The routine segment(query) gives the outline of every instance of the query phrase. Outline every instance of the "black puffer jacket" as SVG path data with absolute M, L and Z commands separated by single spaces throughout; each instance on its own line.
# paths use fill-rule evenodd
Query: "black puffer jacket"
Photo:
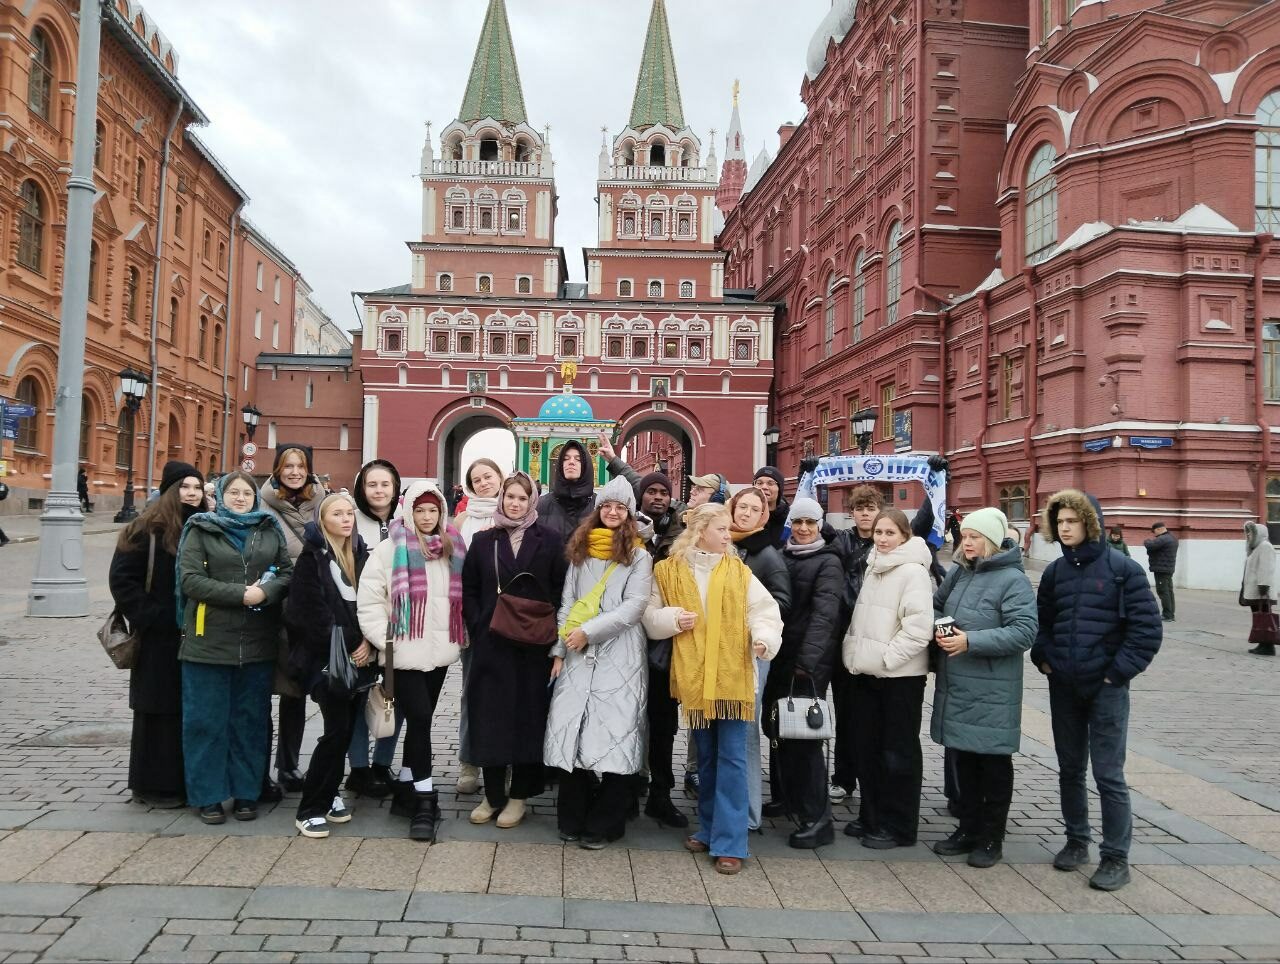
M 580 523 L 590 515 L 594 508 L 594 461 L 583 444 L 575 440 L 569 440 L 563 446 L 552 473 L 551 491 L 541 496 L 537 503 L 538 523 L 560 535 L 562 543 L 566 544 Z M 563 463 L 565 455 L 572 448 L 576 448 L 581 457 L 582 471 L 578 480 L 566 480 L 563 474 Z
M 1117 685 L 1126 685 L 1129 680 L 1147 668 L 1162 643 L 1162 626 L 1157 605 L 1145 573 L 1135 561 L 1105 546 L 1103 514 L 1095 498 L 1077 490 L 1063 490 L 1050 498 L 1042 522 L 1042 537 L 1057 542 L 1056 521 L 1061 508 L 1073 509 L 1085 524 L 1085 541 L 1075 548 L 1063 546 L 1063 557 L 1052 562 L 1044 572 L 1038 588 L 1039 631 L 1031 650 L 1031 660 L 1042 671 L 1046 663 L 1054 680 L 1064 681 L 1086 696 L 1095 692 L 1108 680 Z
M 1175 572 L 1178 548 L 1178 538 L 1172 533 L 1167 530 L 1158 536 L 1144 541 L 1144 545 L 1148 555 L 1148 567 L 1152 573 L 1169 574 Z
M 844 573 L 838 553 L 829 545 L 803 556 L 784 549 L 783 555 L 791 580 L 791 611 L 784 621 L 781 648 L 769 667 L 771 683 L 776 672 L 781 683 L 787 683 L 797 669 L 812 679 L 817 693 L 821 694 L 827 687 L 839 657 L 841 640 L 845 628 L 840 618 Z
M 305 692 L 311 691 L 328 661 L 332 628 L 336 625 L 342 628 L 348 653 L 355 651 L 363 639 L 356 615 L 355 591 L 368 557 L 368 548 L 358 533 L 353 533 L 357 584 L 351 587 L 351 600 L 344 599 L 332 575 L 331 563 L 333 554 L 316 524 L 312 521 L 304 529 L 304 548 L 294 565 L 285 617 L 289 646 L 289 667 Z
M 773 546 L 767 530 L 761 530 L 736 542 L 734 547 L 737 554 L 746 564 L 756 578 L 767 589 L 779 606 L 782 618 L 786 620 L 791 609 L 792 595 L 790 574 L 781 552 Z
M 867 560 L 874 545 L 873 539 L 869 537 L 861 537 L 856 526 L 841 530 L 836 530 L 826 524 L 822 531 L 822 535 L 841 557 L 844 573 L 844 584 L 842 602 L 844 609 L 843 617 L 846 625 L 851 617 L 864 579 Z

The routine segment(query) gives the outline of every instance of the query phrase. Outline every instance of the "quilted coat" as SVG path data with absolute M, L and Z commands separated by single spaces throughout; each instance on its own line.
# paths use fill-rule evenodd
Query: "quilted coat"
M 843 663 L 850 673 L 880 677 L 926 676 L 928 670 L 928 645 L 932 635 L 932 582 L 929 572 L 933 557 L 923 539 L 913 537 L 890 552 L 872 551 L 850 625 L 843 641 Z
M 555 644 L 550 655 L 564 657 L 565 663 L 553 689 L 544 743 L 544 764 L 568 771 L 578 768 L 621 774 L 637 773 L 645 762 L 648 676 L 647 643 L 641 619 L 648 603 L 652 582 L 652 559 L 643 548 L 636 549 L 630 566 L 617 566 L 608 578 L 599 613 L 581 625 L 589 641 L 585 652 L 568 651 L 562 640 Z M 591 591 L 607 570 L 608 561 L 589 557 L 580 565 L 570 566 L 565 580 L 558 622 L 563 625 L 574 603 Z
M 983 754 L 1013 754 L 1020 746 L 1024 654 L 1035 639 L 1038 625 L 1035 595 L 1023 569 L 1021 550 L 1009 539 L 1001 551 L 987 558 L 969 561 L 960 554 L 933 598 L 935 615 L 952 617 L 968 639 L 968 651 L 950 657 L 940 652 L 930 730 L 933 741 L 949 748 Z
M 1049 541 L 1057 541 L 1056 522 L 1060 508 L 1072 508 L 1085 523 L 1085 541 L 1077 547 L 1063 547 L 1063 556 L 1047 566 L 1038 588 L 1039 630 L 1030 652 L 1033 664 L 1043 672 L 1045 667 L 1086 695 L 1097 691 L 1106 679 L 1121 686 L 1148 667 L 1162 643 L 1162 626 L 1159 610 L 1145 572 L 1138 563 L 1105 546 L 1102 510 L 1094 498 L 1076 490 L 1064 490 L 1051 497 L 1044 512 L 1041 535 Z
M 770 667 L 770 681 L 786 691 L 797 668 L 812 680 L 817 695 L 826 690 L 839 659 L 841 637 L 845 628 L 841 620 L 841 602 L 844 585 L 844 572 L 839 554 L 829 545 L 807 554 L 793 554 L 788 547 L 783 553 L 790 583 L 790 612 L 785 616 L 781 647 Z M 797 692 L 809 692 L 807 686 L 797 688 Z

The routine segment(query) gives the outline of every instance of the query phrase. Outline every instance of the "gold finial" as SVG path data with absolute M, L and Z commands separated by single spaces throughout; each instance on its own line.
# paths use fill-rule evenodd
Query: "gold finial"
M 735 79 L 732 90 L 732 99 L 733 107 L 738 107 L 739 102 L 740 84 L 739 80 Z
M 562 364 L 561 374 L 566 389 L 571 389 L 572 385 L 576 378 L 577 374 L 577 366 L 575 362 L 571 361 L 567 361 Z

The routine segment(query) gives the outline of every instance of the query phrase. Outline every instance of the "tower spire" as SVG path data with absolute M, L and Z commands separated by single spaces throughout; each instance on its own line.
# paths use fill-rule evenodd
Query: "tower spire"
M 630 119 L 630 127 L 637 129 L 661 123 L 673 130 L 682 130 L 685 126 L 678 80 L 664 0 L 654 0 L 649 21 Z
M 716 196 L 716 204 L 721 213 L 726 217 L 735 209 L 741 197 L 748 174 L 738 105 L 740 89 L 739 81 L 735 80 L 732 91 L 732 109 L 730 125 L 726 137 L 726 152 Z
M 487 117 L 512 125 L 527 123 L 526 109 L 504 0 L 490 0 L 458 119 L 464 123 L 471 123 Z

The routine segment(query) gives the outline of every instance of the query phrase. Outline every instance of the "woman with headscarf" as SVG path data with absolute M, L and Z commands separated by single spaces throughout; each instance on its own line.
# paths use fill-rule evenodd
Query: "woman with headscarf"
M 477 533 L 493 527 L 503 475 L 499 466 L 492 459 L 482 458 L 473 462 L 467 469 L 464 486 L 466 508 L 454 519 L 464 541 L 468 546 Z M 462 653 L 462 669 L 463 683 L 459 719 L 459 774 L 456 789 L 459 794 L 472 794 L 478 790 L 480 777 L 479 769 L 470 761 L 470 734 L 465 702 L 470 660 L 470 648 Z
M 458 531 L 449 524 L 446 499 L 434 481 L 420 480 L 408 485 L 399 514 L 390 527 L 390 537 L 372 551 L 357 592 L 358 622 L 363 635 L 379 653 L 379 663 L 385 666 L 390 648 L 396 706 L 403 712 L 406 723 L 402 765 L 396 785 L 391 814 L 410 817 L 410 839 L 434 842 L 439 818 L 438 794 L 433 779 L 432 721 L 449 665 L 457 661 L 465 641 L 462 616 L 462 571 L 467 550 Z
M 225 823 L 224 800 L 233 797 L 236 820 L 254 820 L 268 760 L 262 750 L 269 740 L 271 688 L 282 626 L 281 604 L 287 593 L 293 567 L 283 533 L 274 516 L 262 510 L 253 478 L 237 470 L 221 477 L 216 490 L 217 511 L 194 514 L 186 523 L 179 545 L 177 602 L 183 629 L 178 658 L 182 661 L 183 745 L 187 799 L 207 825 Z
M 264 509 L 276 518 L 284 534 L 291 561 L 295 561 L 303 550 L 306 525 L 313 520 L 320 502 L 327 493 L 314 474 L 312 447 L 292 443 L 278 444 L 271 476 L 262 487 L 261 498 Z M 298 767 L 306 718 L 306 698 L 297 681 L 291 678 L 288 671 L 288 642 L 282 635 L 278 657 L 279 670 L 274 681 L 274 689 L 279 695 L 279 727 L 275 761 L 279 784 L 285 791 L 296 792 L 302 789 L 305 777 Z M 268 798 L 278 795 L 273 788 L 263 787 Z
M 537 500 L 537 511 L 541 526 L 558 534 L 562 545 L 566 545 L 576 529 L 594 511 L 594 461 L 585 446 L 576 439 L 565 442 L 553 467 L 550 491 Z
M 290 640 L 291 662 L 303 687 L 320 708 L 324 730 L 312 754 L 294 824 L 302 835 L 314 838 L 328 837 L 329 822 L 346 823 L 352 815 L 338 794 L 355 719 L 363 716 L 366 689 L 333 685 L 333 633 L 341 634 L 344 655 L 357 670 L 373 663 L 375 651 L 360 633 L 356 612 L 357 586 L 369 552 L 356 527 L 357 504 L 348 493 L 333 493 L 321 501 L 316 518 L 303 533 L 306 544 L 295 565 L 286 617 Z
M 1278 640 L 1277 623 L 1273 605 L 1276 598 L 1276 552 L 1269 539 L 1267 528 L 1261 524 L 1249 522 L 1244 524 L 1246 554 L 1240 599 L 1241 603 L 1248 606 L 1253 614 L 1253 623 L 1248 642 L 1256 644 L 1248 653 L 1261 656 L 1275 656 L 1275 645 Z
M 778 604 L 732 550 L 731 519 L 727 506 L 707 504 L 690 511 L 685 518 L 686 529 L 673 546 L 669 558 L 655 566 L 653 586 L 643 622 L 650 638 L 672 637 L 671 690 L 678 699 L 690 734 L 698 743 L 699 792 L 698 799 L 699 830 L 684 841 L 687 851 L 711 854 L 718 874 L 738 874 L 747 855 L 748 814 L 747 733 L 755 723 L 756 670 L 753 658 L 772 659 L 780 646 L 782 625 Z
M 535 486 L 529 476 L 521 472 L 508 477 L 502 484 L 493 528 L 476 534 L 469 548 L 463 574 L 463 608 L 471 649 L 466 698 L 472 761 L 483 770 L 485 799 L 471 812 L 471 822 L 482 825 L 497 816 L 497 826 L 505 830 L 517 826 L 524 818 L 527 799 L 544 791 L 543 744 L 550 694 L 549 683 L 554 626 L 546 639 L 512 639 L 490 628 L 501 595 L 557 606 L 561 600 L 567 567 L 564 542 L 559 533 L 542 526 L 532 500 Z M 510 790 L 505 789 L 507 766 L 511 767 Z
M 557 815 L 561 840 L 597 850 L 624 835 L 627 813 L 634 797 L 628 776 L 639 772 L 645 760 L 644 731 L 648 674 L 646 637 L 640 622 L 650 594 L 652 562 L 638 533 L 634 490 L 624 478 L 614 478 L 598 493 L 596 510 L 576 531 L 566 551 L 570 566 L 564 585 L 558 620 L 561 637 L 552 648 L 551 676 L 555 681 L 544 746 L 544 763 L 561 771 Z
M 182 740 L 182 684 L 178 653 L 181 636 L 175 593 L 177 547 L 186 520 L 203 509 L 203 479 L 198 469 L 186 463 L 171 460 L 163 467 L 159 498 L 147 506 L 120 534 L 109 572 L 109 586 L 115 605 L 141 640 L 134 667 L 130 670 L 129 703 L 133 716 L 128 785 L 136 802 L 162 809 L 184 806 L 186 800 Z

